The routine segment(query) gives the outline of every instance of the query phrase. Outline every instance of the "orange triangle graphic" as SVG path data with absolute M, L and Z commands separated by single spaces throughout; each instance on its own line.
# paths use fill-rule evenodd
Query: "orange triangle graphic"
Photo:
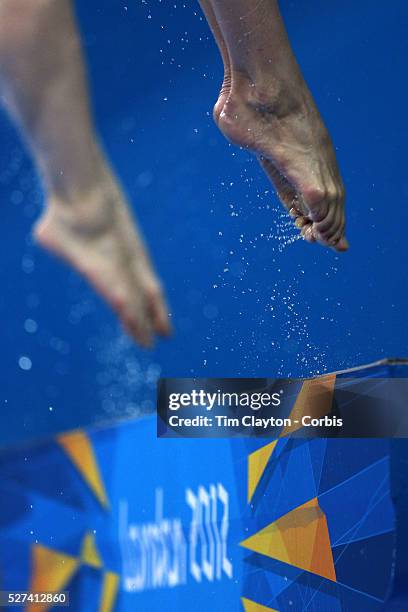
M 252 551 L 289 564 L 333 581 L 336 581 L 336 577 L 326 517 L 319 505 L 317 497 L 294 509 L 241 543 L 242 546 Z
M 310 416 L 313 418 L 320 418 L 330 413 L 333 399 L 333 395 L 336 379 L 336 375 L 327 375 L 319 378 L 305 380 L 303 383 L 290 415 L 291 425 L 284 428 L 279 437 L 284 437 L 289 435 L 302 427 L 302 416 Z
M 102 568 L 103 564 L 99 553 L 96 546 L 95 535 L 91 532 L 86 533 L 82 542 L 81 553 L 80 557 L 82 563 L 98 569 Z
M 112 612 L 114 608 L 117 595 L 119 588 L 119 575 L 113 572 L 107 571 L 104 575 L 103 582 L 101 599 L 100 603 L 99 612 Z
M 41 545 L 34 545 L 32 551 L 32 574 L 29 591 L 32 592 L 59 592 L 64 590 L 79 566 L 79 561 L 76 557 L 55 551 Z M 49 604 L 41 604 L 36 603 L 26 607 L 29 612 L 42 612 L 50 608 Z
M 71 433 L 61 435 L 57 437 L 57 440 L 69 457 L 99 501 L 103 507 L 108 508 L 109 504 L 104 485 L 99 470 L 96 458 L 91 443 L 86 434 L 80 431 L 76 431 Z
M 248 457 L 248 503 L 250 502 L 262 476 L 277 443 L 277 439 L 250 454 Z
M 242 597 L 241 599 L 244 609 L 245 612 L 279 612 L 276 610 L 271 608 L 255 602 L 246 598 Z

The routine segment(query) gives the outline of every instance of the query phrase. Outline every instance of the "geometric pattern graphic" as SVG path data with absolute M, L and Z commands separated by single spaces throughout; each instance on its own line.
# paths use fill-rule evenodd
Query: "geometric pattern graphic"
M 241 546 L 258 553 L 278 560 L 318 575 L 332 581 L 336 581 L 336 576 L 326 518 L 319 505 L 318 498 L 313 499 L 296 508 L 247 539 L 241 542 Z
M 66 453 L 80 473 L 103 507 L 108 508 L 109 503 L 105 489 L 98 467 L 90 441 L 85 433 L 80 431 L 73 431 L 75 432 L 59 435 L 57 438 L 59 444 Z
M 32 548 L 32 575 L 29 590 L 33 592 L 58 592 L 66 590 L 74 576 L 82 566 L 88 566 L 94 569 L 102 570 L 102 583 L 100 601 L 98 608 L 99 612 L 111 612 L 114 606 L 119 584 L 119 577 L 116 573 L 104 570 L 100 555 L 96 548 L 94 537 L 92 533 L 87 533 L 84 537 L 79 556 L 73 556 L 59 551 L 53 550 L 35 543 Z M 28 612 L 44 612 L 51 607 L 46 604 L 32 604 L 27 607 Z
M 390 491 L 390 449 L 388 440 L 359 440 L 282 438 L 274 442 L 238 440 L 203 440 L 198 453 L 196 440 L 168 440 L 165 444 L 154 439 L 155 420 L 151 418 L 144 421 L 121 424 L 109 430 L 65 438 L 63 454 L 60 440 L 29 449 L 13 450 L 0 457 L 0 485 L 3 489 L 0 517 L 3 535 L 0 553 L 0 569 L 8 587 L 41 590 L 69 590 L 72 609 L 79 609 L 88 596 L 93 610 L 161 610 L 164 602 L 169 611 L 191 608 L 194 599 L 196 610 L 209 609 L 209 599 L 217 584 L 191 581 L 179 588 L 145 592 L 126 599 L 119 587 L 119 573 L 124 567 L 116 557 L 120 546 L 117 529 L 119 499 L 128 499 L 133 521 L 150 524 L 155 515 L 155 503 L 145 511 L 157 485 L 165 490 L 166 506 L 163 525 L 185 512 L 186 518 L 180 517 L 187 543 L 190 531 L 191 512 L 184 499 L 185 488 L 220 481 L 230 497 L 229 551 L 234 557 L 233 581 L 220 581 L 218 599 L 225 597 L 222 609 L 235 612 L 238 601 L 246 612 L 374 612 L 384 602 L 390 589 L 395 553 L 395 516 Z M 110 490 L 111 509 L 108 513 L 101 501 L 100 491 Z M 105 484 L 114 464 L 116 474 L 108 490 Z M 254 492 L 248 505 L 248 486 L 252 477 Z M 85 449 L 79 468 L 78 448 Z M 39 478 L 46 468 L 49 475 L 47 479 Z M 201 550 L 196 549 L 196 562 L 200 560 Z
M 388 440 L 280 439 L 271 453 L 271 443 L 251 452 L 261 457 L 268 456 L 257 484 L 262 493 L 252 497 L 247 524 L 250 535 L 240 545 L 253 554 L 244 561 L 247 569 L 243 592 L 248 600 L 282 612 L 331 610 L 344 612 L 380 610 L 391 588 L 395 545 L 395 514 L 390 494 L 389 445 Z
M 332 406 L 333 394 L 337 375 L 333 374 L 316 379 L 307 380 L 303 382 L 290 414 L 291 425 L 283 428 L 280 434 L 280 438 L 287 436 L 301 428 L 301 422 L 304 415 L 310 416 L 314 418 L 319 418 L 329 414 Z M 267 464 L 273 452 L 278 440 L 275 440 L 248 455 L 248 503 L 250 502 Z
M 80 560 L 70 555 L 51 550 L 40 545 L 34 545 L 32 552 L 32 576 L 29 590 L 35 592 L 51 591 L 56 592 L 62 591 L 70 581 L 80 564 Z M 48 609 L 50 606 L 43 604 L 34 604 L 28 607 L 29 612 L 37 610 L 41 612 Z

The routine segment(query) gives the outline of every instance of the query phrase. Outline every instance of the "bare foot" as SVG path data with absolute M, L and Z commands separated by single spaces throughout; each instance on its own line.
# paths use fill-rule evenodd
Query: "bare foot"
M 255 153 L 274 186 L 282 202 L 291 215 L 304 238 L 310 242 L 318 241 L 339 251 L 347 250 L 348 243 L 344 236 L 345 225 L 344 206 L 344 189 L 330 137 L 324 125 L 304 80 L 299 77 L 295 87 L 288 88 L 276 83 L 262 87 L 254 84 L 247 76 L 240 73 L 233 73 L 229 92 L 223 89 L 214 110 L 215 121 L 228 140 Z
M 170 332 L 167 308 L 163 298 L 161 288 L 148 257 L 143 241 L 135 225 L 125 199 L 112 175 L 107 169 L 94 191 L 73 204 L 61 201 L 54 197 L 50 198 L 46 211 L 35 226 L 34 234 L 39 243 L 67 261 L 80 272 L 103 297 L 117 313 L 127 331 L 143 346 L 151 346 L 155 332 L 167 336 Z

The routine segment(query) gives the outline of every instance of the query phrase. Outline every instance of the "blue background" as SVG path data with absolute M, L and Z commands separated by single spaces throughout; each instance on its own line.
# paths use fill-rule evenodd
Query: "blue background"
M 356 365 L 386 356 L 407 354 L 405 228 L 408 224 L 406 158 L 406 103 L 408 88 L 406 75 L 408 4 L 403 0 L 389 2 L 301 0 L 280 2 L 294 49 L 335 142 L 347 190 L 349 253 L 343 256 L 297 241 L 264 175 L 250 155 L 227 144 L 212 123 L 211 112 L 222 77 L 221 61 L 207 25 L 196 2 L 90 0 L 76 4 L 88 62 L 97 124 L 107 150 L 133 204 L 167 290 L 176 332 L 172 341 L 160 343 L 152 354 L 140 350 L 123 337 L 112 314 L 76 274 L 31 243 L 30 228 L 41 210 L 43 197 L 34 168 L 15 130 L 4 115 L 0 121 L 0 190 L 3 218 L 0 279 L 1 350 L 0 397 L 2 443 L 102 419 L 132 415 L 153 409 L 156 376 L 304 376 Z M 28 356 L 33 365 L 27 372 L 19 367 L 20 356 Z

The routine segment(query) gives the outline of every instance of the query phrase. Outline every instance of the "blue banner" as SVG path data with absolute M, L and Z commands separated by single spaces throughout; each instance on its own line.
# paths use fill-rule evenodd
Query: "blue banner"
M 105 429 L 72 431 L 48 441 L 3 451 L 0 458 L 1 518 L 0 570 L 3 592 L 68 592 L 71 610 L 171 611 L 190 610 L 309 612 L 361 612 L 386 609 L 391 599 L 408 605 L 404 595 L 407 567 L 405 518 L 408 500 L 406 478 L 407 453 L 405 440 L 367 439 L 302 439 L 290 436 L 273 439 L 157 439 L 155 416 L 136 421 L 126 421 Z M 50 610 L 50 604 L 27 604 L 26 610 Z

